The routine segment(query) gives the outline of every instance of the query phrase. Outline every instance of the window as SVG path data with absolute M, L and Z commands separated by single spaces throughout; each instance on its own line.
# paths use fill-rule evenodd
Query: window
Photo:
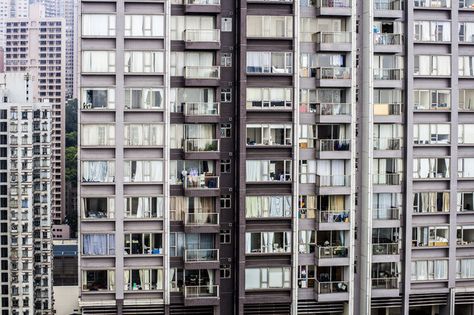
M 258 160 L 246 160 L 246 182 L 267 182 L 271 181 L 282 182 L 286 182 L 291 180 L 292 165 L 292 161 L 280 161 Z
M 231 230 L 229 229 L 221 229 L 220 232 L 220 244 L 231 244 Z
M 449 192 L 419 192 L 414 194 L 413 205 L 413 209 L 415 213 L 426 213 L 445 212 L 449 212 L 450 206 L 450 196 Z
M 86 270 L 82 272 L 82 291 L 113 291 L 115 288 L 115 274 L 113 270 Z
M 183 113 L 188 114 L 193 114 L 197 113 L 202 114 L 204 111 L 206 115 L 218 115 L 218 106 L 215 97 L 215 90 L 211 88 L 171 88 L 170 93 L 170 98 L 171 112 Z
M 221 20 L 221 32 L 232 32 L 232 18 L 224 18 L 224 16 Z
M 291 217 L 292 210 L 292 200 L 291 196 L 247 196 L 245 206 L 246 204 L 246 218 L 248 219 L 280 217 Z
M 246 254 L 271 253 L 289 253 L 291 250 L 291 232 L 256 232 L 252 233 L 248 232 L 246 234 Z
M 413 162 L 413 178 L 416 179 L 441 178 L 450 178 L 450 158 L 415 158 Z
M 158 290 L 163 290 L 163 269 L 131 269 L 129 270 L 124 270 L 124 277 L 125 291 L 132 291 L 139 290 L 143 291 Z
M 462 110 L 467 110 L 471 111 L 474 110 L 474 90 L 470 89 L 460 89 L 459 92 L 459 109 Z
M 124 146 L 162 146 L 164 141 L 164 126 L 161 124 L 126 124 L 124 132 Z
M 184 76 L 190 78 L 219 78 L 219 67 L 214 67 L 215 62 L 215 54 L 212 52 L 171 52 L 170 59 L 170 76 Z
M 459 41 L 462 42 L 466 42 L 470 43 L 474 42 L 474 23 L 464 22 L 460 22 L 459 25 Z
M 447 21 L 446 22 L 440 21 L 415 21 L 414 30 L 414 37 L 415 41 L 430 42 L 449 42 L 451 39 L 451 22 Z
M 226 103 L 230 103 L 232 100 L 232 89 L 230 88 L 222 88 L 221 91 L 221 102 Z
M 227 174 L 231 173 L 231 168 L 232 164 L 230 159 L 226 160 L 221 160 L 221 174 L 224 173 L 224 174 L 227 173 Z
M 86 73 L 111 73 L 115 72 L 115 51 L 82 51 L 82 71 Z
M 474 144 L 474 124 L 459 124 L 458 127 L 458 143 L 461 144 Z
M 114 218 L 115 210 L 114 206 L 115 202 L 115 198 L 99 197 L 87 197 L 81 199 L 81 203 L 82 215 L 83 218 L 99 219 L 106 218 Z
M 316 218 L 317 203 L 316 196 L 312 195 L 301 195 L 300 194 L 298 203 L 299 217 L 302 219 L 312 219 Z
M 464 246 L 470 246 L 474 245 L 474 225 L 468 226 L 470 225 L 465 225 L 463 226 L 457 226 L 457 245 Z
M 164 17 L 161 15 L 125 15 L 125 36 L 140 37 L 160 36 L 160 37 L 164 36 Z
M 415 110 L 445 110 L 451 108 L 451 94 L 450 90 L 414 90 L 414 106 Z
M 414 132 L 413 136 L 414 140 L 414 144 L 450 144 L 450 124 L 413 124 Z
M 115 88 L 82 88 L 82 95 L 81 99 L 82 109 L 115 109 Z
M 299 266 L 298 267 L 298 287 L 301 288 L 312 288 L 315 286 L 316 278 L 316 267 L 313 265 L 301 265 Z
M 116 22 L 115 15 L 109 14 L 82 14 L 82 36 L 114 36 L 116 32 Z
M 458 161 L 458 177 L 461 178 L 473 178 L 474 176 L 474 158 L 459 158 Z
M 289 38 L 293 36 L 293 17 L 289 16 L 257 16 L 247 15 L 247 38 Z
M 125 218 L 137 219 L 152 218 L 163 218 L 163 197 L 125 197 Z
M 298 250 L 300 254 L 303 254 L 314 253 L 316 249 L 316 232 L 313 230 L 301 230 L 299 231 L 298 244 Z
M 170 256 L 173 257 L 182 257 L 184 253 L 185 245 L 185 234 L 181 232 L 177 232 L 173 233 L 170 233 L 170 242 L 169 240 L 170 246 Z
M 124 73 L 163 73 L 164 56 L 163 52 L 159 51 L 125 51 L 124 56 Z
M 180 40 L 201 39 L 204 41 L 217 41 L 218 37 L 217 30 L 215 30 L 215 18 L 211 16 L 202 16 L 196 15 L 192 16 L 172 15 L 171 17 L 170 28 L 170 34 L 171 40 Z
M 155 88 L 126 88 L 125 91 L 125 109 L 133 110 L 148 109 L 163 109 L 163 89 Z
M 284 288 L 290 288 L 291 276 L 291 271 L 290 267 L 276 267 L 272 268 L 245 268 L 245 290 L 261 289 Z
M 451 73 L 451 56 L 422 55 L 415 55 L 414 75 L 427 76 L 449 76 Z M 460 57 L 459 61 L 461 66 L 462 61 L 462 57 Z M 461 74 L 461 67 L 460 72 Z
M 247 52 L 247 73 L 252 74 L 252 73 L 281 74 L 291 74 L 293 71 L 293 58 L 291 52 Z
M 103 124 L 99 125 L 93 124 L 86 124 L 88 125 L 83 124 L 81 127 L 81 145 L 86 146 L 109 146 L 115 144 L 115 126 L 110 124 Z
M 221 66 L 224 67 L 231 67 L 232 65 L 232 53 L 222 53 L 221 56 Z
M 459 56 L 459 76 L 464 77 L 470 77 L 474 76 L 474 60 L 473 56 Z
M 230 209 L 232 206 L 232 195 L 221 195 L 220 198 L 220 205 L 221 209 Z
M 458 192 L 457 195 L 457 211 L 462 211 L 460 212 L 467 211 L 474 211 L 474 192 Z
M 124 236 L 124 250 L 126 254 L 133 255 L 156 254 L 163 254 L 163 241 L 161 233 L 126 233 Z
M 115 235 L 111 234 L 82 234 L 82 254 L 85 256 L 98 256 L 115 255 Z
M 292 144 L 292 125 L 288 124 L 247 124 L 246 129 L 247 146 L 259 145 L 274 146 L 279 145 L 283 145 L 287 146 Z
M 220 126 L 221 138 L 231 138 L 232 134 L 232 124 L 230 123 L 222 123 Z
M 412 238 L 413 247 L 417 247 L 426 246 L 430 247 L 449 246 L 449 226 L 422 226 L 420 227 L 413 227 Z
M 411 279 L 413 281 L 439 280 L 446 280 L 448 277 L 448 260 L 418 260 L 416 261 L 412 261 L 412 266 L 411 267 L 412 272 Z
M 220 278 L 223 279 L 230 279 L 232 275 L 231 266 L 230 264 L 221 264 L 220 267 Z
M 291 109 L 292 105 L 292 92 L 291 88 L 247 88 L 246 95 L 246 105 L 247 109 L 277 110 L 282 109 Z
M 161 182 L 163 179 L 163 161 L 124 161 L 124 182 Z
M 474 277 L 474 259 L 470 259 L 469 258 L 465 259 L 457 259 L 456 262 L 456 279 L 473 279 Z
M 82 161 L 81 170 L 82 182 L 114 182 L 115 178 L 115 161 Z

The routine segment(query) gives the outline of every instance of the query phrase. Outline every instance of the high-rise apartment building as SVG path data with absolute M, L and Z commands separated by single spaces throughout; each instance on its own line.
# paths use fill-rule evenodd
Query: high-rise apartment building
M 470 0 L 367 0 L 263 1 L 175 0 L 170 2 L 123 0 L 84 0 L 80 3 L 79 76 L 80 113 L 79 196 L 80 304 L 85 314 L 113 313 L 196 314 L 474 314 L 474 168 L 474 125 L 474 67 L 474 1 Z
M 28 101 L 35 102 L 49 102 L 52 107 L 52 139 L 52 191 L 52 211 L 54 224 L 61 224 L 64 216 L 61 206 L 64 199 L 64 158 L 62 154 L 64 143 L 64 125 L 65 81 L 65 42 L 64 19 L 60 18 L 44 18 L 44 7 L 39 3 L 30 5 L 29 18 L 11 19 L 7 21 L 6 26 L 5 67 L 5 72 L 28 72 L 29 82 L 32 88 L 32 92 L 28 97 Z
M 12 18 L 24 18 L 28 17 L 28 7 L 29 3 L 28 0 L 14 0 L 16 1 L 8 0 L 1 0 L 0 3 L 0 46 L 3 50 L 5 47 L 5 38 L 6 20 Z
M 25 101 L 30 90 L 24 73 L 6 75 L 0 79 L 2 87 L 0 91 L 1 100 L 0 107 L 0 221 L 1 253 L 0 257 L 1 271 L 0 311 L 2 315 L 45 314 L 53 314 L 52 275 L 51 196 L 51 162 L 50 158 L 51 148 L 51 104 L 32 103 Z

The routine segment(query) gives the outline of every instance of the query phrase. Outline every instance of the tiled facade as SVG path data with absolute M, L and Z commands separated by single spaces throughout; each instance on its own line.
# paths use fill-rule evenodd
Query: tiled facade
M 472 67 L 474 2 L 408 1 L 373 0 L 259 1 L 178 0 L 171 2 L 136 0 L 82 0 L 80 7 L 79 70 L 80 122 L 80 227 L 79 231 L 81 302 L 84 314 L 112 313 L 139 314 L 151 310 L 157 314 L 409 314 L 473 314 L 474 260 L 472 229 L 474 218 L 470 164 L 474 158 L 472 119 L 474 94 L 470 86 L 474 71 Z

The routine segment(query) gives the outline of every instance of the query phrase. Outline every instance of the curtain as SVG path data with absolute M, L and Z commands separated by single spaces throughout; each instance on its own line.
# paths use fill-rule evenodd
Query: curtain
M 417 261 L 416 264 L 416 268 L 417 280 L 428 280 L 428 262 L 426 261 Z
M 268 268 L 268 282 L 269 288 L 282 288 L 283 286 L 283 269 L 281 268 Z
M 124 270 L 124 290 L 130 290 L 132 289 L 130 285 L 130 275 L 131 271 L 129 270 Z
M 114 244 L 115 240 L 114 239 L 114 235 L 100 234 L 83 234 L 83 251 L 84 255 L 108 255 L 109 253 L 107 249 L 108 241 L 108 235 L 109 237 L 109 244 Z
M 272 217 L 283 217 L 283 197 L 275 196 L 271 196 L 270 199 L 270 207 L 269 216 Z
M 209 279 L 209 293 L 214 293 L 214 287 L 215 283 L 214 270 L 210 269 L 207 269 L 207 271 Z
M 447 279 L 448 267 L 448 263 L 447 261 L 439 260 L 435 260 L 434 263 L 434 279 Z
M 261 203 L 262 197 L 252 196 L 247 196 L 246 199 L 246 217 L 249 218 L 256 218 L 261 216 Z

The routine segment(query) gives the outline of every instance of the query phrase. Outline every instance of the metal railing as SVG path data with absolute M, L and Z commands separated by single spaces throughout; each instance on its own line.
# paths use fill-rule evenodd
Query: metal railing
M 398 255 L 400 252 L 398 243 L 375 243 L 373 244 L 372 245 L 372 254 L 375 255 Z
M 401 45 L 403 41 L 403 37 L 401 34 L 391 33 L 374 33 L 374 44 L 377 45 Z
M 403 70 L 398 68 L 374 68 L 374 80 L 402 80 L 403 78 Z
M 351 0 L 317 0 L 316 3 L 316 7 L 319 8 L 350 8 L 351 6 Z
M 320 211 L 316 212 L 317 214 L 317 222 L 322 223 L 345 223 L 349 222 L 349 219 L 350 211 L 346 210 L 341 210 L 343 211 Z
M 373 219 L 378 220 L 398 220 L 400 217 L 400 208 L 398 207 L 390 207 L 392 208 L 374 209 L 373 210 L 373 216 L 372 214 Z
M 202 298 L 219 297 L 219 287 L 218 285 L 214 285 L 208 284 L 210 285 L 191 286 L 185 285 L 184 288 L 184 298 Z
M 191 42 L 219 42 L 220 40 L 220 31 L 216 29 L 188 29 L 184 30 L 183 35 L 184 41 Z
M 343 258 L 348 257 L 348 254 L 349 248 L 345 246 L 317 246 L 317 250 L 316 253 L 318 258 Z
M 376 103 L 378 104 L 374 104 L 374 115 L 382 116 L 383 115 L 400 115 L 402 111 L 402 104 L 400 103 Z
M 314 34 L 314 40 L 316 43 L 325 44 L 336 44 L 340 43 L 342 44 L 351 43 L 352 39 L 351 34 L 350 32 L 340 31 L 338 32 L 318 32 Z
M 317 115 L 327 116 L 338 115 L 350 115 L 351 111 L 351 104 L 347 103 L 317 103 L 315 109 Z
M 374 6 L 375 10 L 401 10 L 402 8 L 402 2 L 398 0 L 374 0 Z
M 214 261 L 218 261 L 219 259 L 219 249 L 185 249 L 184 261 L 187 262 L 201 262 Z
M 184 0 L 184 4 L 187 5 L 220 5 L 220 0 Z
M 345 281 L 326 281 L 322 282 L 317 280 L 314 282 L 316 282 L 315 289 L 316 289 L 318 294 L 342 293 L 344 293 L 348 292 L 349 284 L 349 282 Z
M 373 177 L 373 184 L 380 185 L 399 185 L 401 182 L 402 178 L 402 174 L 400 173 L 392 173 L 388 174 L 374 174 Z
M 350 184 L 350 175 L 316 175 L 316 185 L 322 187 L 334 187 L 349 186 Z
M 186 189 L 215 189 L 219 188 L 219 176 L 211 175 L 211 176 L 203 174 L 199 174 L 201 175 L 191 176 L 193 175 L 187 175 L 186 179 L 183 184 L 185 190 Z
M 219 79 L 220 77 L 220 67 L 218 66 L 186 66 L 185 69 L 184 77 L 190 79 Z
M 186 116 L 218 116 L 219 114 L 219 103 L 217 102 L 188 102 L 183 104 L 183 114 Z
M 351 68 L 347 67 L 321 67 L 316 69 L 316 78 L 319 79 L 350 79 L 351 77 Z
M 374 150 L 400 150 L 402 146 L 402 139 L 400 138 L 374 138 L 373 141 Z
M 422 1 L 414 1 L 414 7 L 419 8 L 449 8 L 450 6 L 450 1 L 448 0 L 426 0 Z
M 317 139 L 316 141 L 319 151 L 349 151 L 350 149 L 350 139 Z
M 184 151 L 187 152 L 218 152 L 219 150 L 219 139 L 185 139 L 184 142 Z
M 209 212 L 211 213 L 186 213 L 185 218 L 185 225 L 214 225 L 219 224 L 219 213 L 215 213 Z
M 398 277 L 387 277 L 385 278 L 372 278 L 372 289 L 398 289 L 399 287 L 399 281 Z

